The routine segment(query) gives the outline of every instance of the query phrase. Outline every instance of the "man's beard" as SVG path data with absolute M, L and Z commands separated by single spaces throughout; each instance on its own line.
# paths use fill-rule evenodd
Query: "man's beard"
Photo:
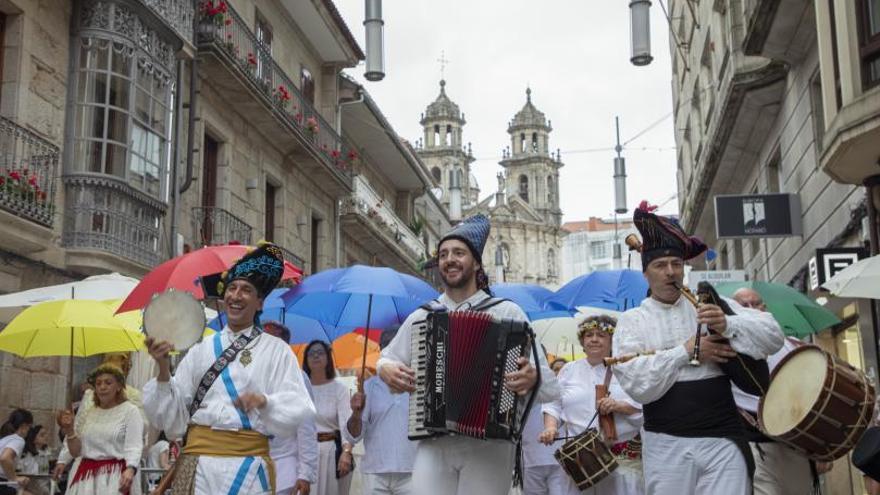
M 462 266 L 460 269 L 459 279 L 455 282 L 449 281 L 442 270 L 440 273 L 441 277 L 445 286 L 451 289 L 459 289 L 467 286 L 470 281 L 475 278 L 475 272 L 473 268 L 466 268 Z

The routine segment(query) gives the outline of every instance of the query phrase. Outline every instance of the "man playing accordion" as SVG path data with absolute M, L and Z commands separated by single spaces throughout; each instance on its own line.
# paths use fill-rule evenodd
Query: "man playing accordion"
M 783 345 L 783 335 L 779 326 L 770 314 L 743 308 L 734 301 L 727 301 L 736 314 L 727 316 L 717 304 L 701 304 L 698 310 L 681 295 L 685 261 L 700 255 L 707 247 L 698 239 L 687 236 L 676 221 L 652 214 L 645 201 L 634 213 L 634 222 L 643 239 L 641 250 L 644 275 L 650 286 L 650 297 L 620 317 L 613 342 L 613 356 L 639 354 L 635 358 L 615 366 L 613 371 L 625 392 L 644 406 L 643 464 L 646 492 L 650 494 L 718 494 L 745 495 L 751 493 L 750 477 L 754 465 L 731 391 L 730 380 L 718 366 L 742 353 L 755 359 L 764 359 Z M 699 361 L 692 362 L 698 325 L 705 325 L 718 335 L 703 335 L 699 342 Z
M 446 436 L 423 439 L 418 446 L 413 474 L 413 494 L 507 494 L 510 488 L 514 462 L 514 443 L 502 440 L 479 440 L 462 436 Z M 450 311 L 461 310 L 483 310 L 497 318 L 527 322 L 526 314 L 513 302 L 492 298 L 488 290 L 488 281 L 482 266 L 482 252 L 489 234 L 490 227 L 488 219 L 482 215 L 476 215 L 461 222 L 442 238 L 438 246 L 438 266 L 445 290 L 436 302 Z M 380 377 L 395 392 L 415 392 L 415 371 L 410 368 L 412 361 L 411 342 L 414 324 L 427 318 L 428 310 L 421 308 L 410 315 L 402 325 L 396 337 L 382 352 L 377 367 Z M 531 363 L 526 357 L 518 360 L 519 369 L 505 375 L 505 387 L 523 396 L 539 384 L 536 394 L 536 402 L 546 402 L 558 397 L 559 389 L 542 353 L 539 353 L 540 363 Z M 535 365 L 540 367 L 540 385 Z

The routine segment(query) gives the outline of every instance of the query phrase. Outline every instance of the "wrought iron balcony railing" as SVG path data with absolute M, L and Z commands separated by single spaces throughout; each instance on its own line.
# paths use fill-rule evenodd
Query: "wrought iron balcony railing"
M 64 227 L 62 237 L 62 246 L 69 249 L 88 249 L 104 251 L 139 263 L 148 267 L 156 265 L 162 257 L 160 242 L 161 220 L 165 213 L 165 204 L 133 188 L 123 181 L 112 176 L 83 175 L 63 176 L 65 191 Z
M 244 221 L 225 209 L 214 207 L 200 206 L 192 208 L 192 219 L 194 231 L 201 246 L 214 245 L 222 245 L 236 242 L 241 244 L 250 245 L 252 241 L 252 234 L 253 228 Z
M 59 161 L 59 149 L 43 138 L 5 118 L 0 117 L 0 208 L 48 227 L 53 226 L 55 187 L 55 182 Z
M 292 251 L 280 245 L 277 245 L 283 253 L 285 260 L 291 263 L 298 268 L 303 269 L 305 268 L 305 260 L 301 257 L 297 255 Z
M 346 145 L 330 123 L 326 121 L 295 85 L 293 81 L 273 58 L 268 47 L 256 37 L 247 24 L 231 6 L 224 2 L 223 15 L 201 8 L 196 40 L 200 49 L 210 48 L 227 61 L 229 65 L 239 72 L 269 105 L 274 115 L 285 123 L 305 143 L 316 153 L 329 169 L 348 182 L 352 175 L 352 168 L 358 159 L 357 152 Z M 210 4 L 216 9 L 219 1 Z
M 195 12 L 193 0 L 141 0 L 144 4 L 152 10 L 170 26 L 180 36 L 191 44 L 193 43 L 193 23 Z
M 372 187 L 362 175 L 356 175 L 353 182 L 354 192 L 342 202 L 342 212 L 357 214 L 365 217 L 379 230 L 391 237 L 397 245 L 411 256 L 413 260 L 417 261 L 424 258 L 426 251 L 424 243 L 412 232 L 408 226 Z

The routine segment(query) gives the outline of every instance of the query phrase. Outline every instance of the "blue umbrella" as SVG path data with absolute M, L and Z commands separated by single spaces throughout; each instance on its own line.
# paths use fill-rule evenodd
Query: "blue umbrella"
M 571 316 L 571 312 L 566 310 L 552 309 L 548 309 L 545 303 L 548 298 L 555 294 L 551 291 L 543 287 L 532 284 L 506 283 L 492 285 L 490 288 L 493 294 L 497 297 L 508 299 L 519 305 L 532 321 L 548 318 L 562 317 Z
M 415 277 L 399 273 L 390 268 L 355 265 L 350 267 L 326 270 L 306 278 L 299 284 L 282 295 L 288 312 L 314 319 L 334 329 L 330 337 L 331 341 L 357 327 L 372 328 L 384 328 L 396 323 L 402 323 L 410 313 L 426 302 L 437 297 L 438 293 L 430 285 Z M 367 338 L 365 339 L 364 361 L 366 357 Z
M 305 317 L 289 312 L 285 307 L 285 303 L 281 296 L 289 289 L 281 288 L 272 291 L 264 301 L 262 313 L 260 317 L 261 323 L 272 320 L 282 322 L 291 330 L 290 344 L 301 344 L 310 342 L 314 340 L 321 340 L 328 343 L 332 341 L 331 335 L 335 335 L 338 331 L 333 327 L 322 323 L 314 319 Z M 219 313 L 217 317 L 208 323 L 208 327 L 218 331 L 223 329 L 226 319 L 225 313 Z
M 580 306 L 585 306 L 622 311 L 638 306 L 647 295 L 648 285 L 641 272 L 626 269 L 621 270 L 597 271 L 574 279 L 562 287 L 552 296 L 547 301 L 548 308 L 554 309 L 573 310 Z

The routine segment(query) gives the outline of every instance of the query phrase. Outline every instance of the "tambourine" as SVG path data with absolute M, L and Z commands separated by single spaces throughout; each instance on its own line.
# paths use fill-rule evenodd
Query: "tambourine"
M 143 323 L 145 333 L 158 341 L 166 341 L 172 344 L 175 350 L 183 351 L 200 341 L 206 326 L 206 318 L 202 304 L 188 292 L 169 290 L 153 297 L 144 310 Z

